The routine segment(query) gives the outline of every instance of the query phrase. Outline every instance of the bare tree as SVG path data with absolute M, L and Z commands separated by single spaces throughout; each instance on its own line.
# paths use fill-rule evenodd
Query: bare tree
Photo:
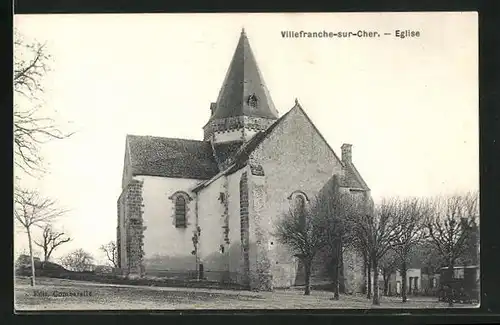
M 294 207 L 284 214 L 276 226 L 275 236 L 281 243 L 285 244 L 300 261 L 303 264 L 305 273 L 305 289 L 304 294 L 309 296 L 311 291 L 310 280 L 313 260 L 319 251 L 324 247 L 323 236 L 319 235 L 323 229 L 319 218 L 312 214 L 312 209 L 308 209 L 303 205 L 299 207 Z
M 332 271 L 332 278 L 334 290 L 334 300 L 338 300 L 340 291 L 341 268 L 343 264 L 343 254 L 346 248 L 351 246 L 353 237 L 346 221 L 349 219 L 355 219 L 362 212 L 361 207 L 362 201 L 349 193 L 340 192 L 338 176 L 334 176 L 322 189 L 316 198 L 312 214 L 317 218 L 323 230 L 319 235 L 324 235 L 323 241 L 329 257 Z
M 370 203 L 365 213 L 354 219 L 349 219 L 355 232 L 355 236 L 358 242 L 358 246 L 368 253 L 368 257 L 369 265 L 373 271 L 373 305 L 380 305 L 378 277 L 379 279 L 379 261 L 391 247 L 391 242 L 399 235 L 396 226 L 396 214 L 397 210 L 394 200 L 384 200 L 374 210 Z M 370 273 L 367 274 L 370 278 Z
M 409 259 L 413 251 L 426 237 L 426 231 L 425 222 L 430 212 L 429 205 L 424 200 L 416 198 L 409 198 L 404 200 L 394 199 L 396 214 L 395 228 L 399 236 L 393 238 L 392 242 L 390 243 L 393 250 L 396 254 L 399 261 L 399 270 L 401 275 L 402 285 L 402 289 L 401 294 L 403 303 L 407 301 L 407 272 Z
M 432 213 L 426 222 L 426 226 L 432 243 L 444 262 L 448 269 L 447 279 L 451 281 L 454 276 L 454 268 L 456 260 L 462 257 L 468 248 L 467 244 L 470 239 L 471 233 L 471 229 L 475 224 L 476 219 L 479 214 L 479 196 L 477 192 L 470 192 L 468 193 L 436 198 L 432 207 Z M 452 294 L 454 289 L 450 287 L 448 298 L 449 305 L 453 306 Z
M 364 279 L 363 284 L 363 289 L 366 294 L 367 299 L 371 299 L 372 298 L 371 265 L 370 259 L 369 256 L 369 252 L 367 251 L 368 247 L 363 247 L 362 243 L 357 245 L 357 250 L 361 253 L 363 260 L 363 275 Z M 358 241 L 359 244 L 362 241 Z
M 420 260 L 427 272 L 427 273 L 432 274 L 438 273 L 441 268 L 445 263 L 440 253 L 436 249 L 430 238 L 428 238 L 422 242 L 415 251 L 414 254 L 415 257 Z
M 105 253 L 108 260 L 114 268 L 118 268 L 118 252 L 117 247 L 114 241 L 110 241 L 109 243 L 100 246 L 100 250 L 104 252 Z
M 386 296 L 389 294 L 389 282 L 391 275 L 395 273 L 397 270 L 398 263 L 399 261 L 394 251 L 389 249 L 386 254 L 380 259 L 379 263 L 382 274 L 384 287 L 383 288 L 383 295 Z
M 29 175 L 33 176 L 38 172 L 43 172 L 42 161 L 40 154 L 40 145 L 51 139 L 63 139 L 72 135 L 72 133 L 65 133 L 60 130 L 52 118 L 40 113 L 40 107 L 42 100 L 41 96 L 44 92 L 43 81 L 46 74 L 49 70 L 49 62 L 51 57 L 47 52 L 45 45 L 37 42 L 26 42 L 25 38 L 16 30 L 14 32 L 14 74 L 13 78 L 14 90 L 14 160 L 15 166 Z
M 64 267 L 70 270 L 78 272 L 82 272 L 91 270 L 94 259 L 92 255 L 82 249 L 78 249 L 69 253 L 62 258 L 60 262 Z
M 63 244 L 72 241 L 70 237 L 66 236 L 64 232 L 59 232 L 53 229 L 53 225 L 49 222 L 43 226 L 42 235 L 41 241 L 32 241 L 43 250 L 44 257 L 44 261 L 48 262 L 53 251 Z
M 57 207 L 56 202 L 48 198 L 42 197 L 37 191 L 31 190 L 22 190 L 20 189 L 14 193 L 14 217 L 24 229 L 27 233 L 28 239 L 32 273 L 31 284 L 33 287 L 35 284 L 35 268 L 33 255 L 32 236 L 32 226 L 42 227 L 43 224 L 51 222 L 56 218 L 63 215 L 66 211 Z

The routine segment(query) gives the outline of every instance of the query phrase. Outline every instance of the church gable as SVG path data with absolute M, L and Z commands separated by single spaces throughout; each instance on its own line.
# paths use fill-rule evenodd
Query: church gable
M 280 123 L 284 125 L 284 133 L 286 133 L 286 136 L 291 136 L 292 139 L 300 134 L 300 129 L 310 130 L 309 134 L 310 140 L 314 141 L 317 146 L 321 147 L 330 152 L 333 156 L 336 163 L 341 164 L 341 161 L 337 155 L 303 109 L 300 104 L 296 100 L 296 104 L 283 119 Z M 274 128 L 278 128 L 277 126 Z
M 122 174 L 122 190 L 124 190 L 129 183 L 132 178 L 132 169 L 130 155 L 129 143 L 126 140 L 125 149 L 124 162 Z
M 197 185 L 193 190 L 196 191 L 206 186 L 222 175 L 228 175 L 246 166 L 251 160 L 255 161 L 259 161 L 266 155 L 262 152 L 267 152 L 274 156 L 278 152 L 284 155 L 288 154 L 288 149 L 296 143 L 296 140 L 303 140 L 306 136 L 310 140 L 304 147 L 303 153 L 299 155 L 301 159 L 305 157 L 313 157 L 315 153 L 307 153 L 312 150 L 320 150 L 329 157 L 325 163 L 329 164 L 333 163 L 336 167 L 335 170 L 331 170 L 330 176 L 334 173 L 340 175 L 340 185 L 344 187 L 368 191 L 369 189 L 366 183 L 352 162 L 351 158 L 340 159 L 307 115 L 297 101 L 296 105 L 274 123 L 265 130 L 257 133 L 248 141 L 241 145 L 239 144 L 225 148 L 224 146 L 219 147 L 227 151 L 221 153 L 224 155 L 219 159 L 216 147 L 214 147 L 215 156 L 218 162 L 223 158 L 225 159 L 223 164 L 219 163 L 220 172 L 211 179 Z M 275 139 L 276 143 L 270 145 L 266 145 Z M 230 149 L 231 154 L 226 153 Z
M 255 143 L 249 145 L 250 152 L 248 156 L 250 162 L 255 161 L 255 163 L 265 162 L 272 163 L 277 162 L 281 165 L 290 163 L 291 167 L 307 169 L 315 168 L 322 173 L 327 173 L 330 177 L 336 169 L 340 174 L 342 172 L 343 164 L 336 154 L 326 141 L 301 107 L 297 102 L 293 108 L 273 125 L 262 135 L 260 140 L 256 135 Z
M 279 148 L 275 148 L 271 144 L 271 151 L 278 150 L 286 150 L 286 147 L 293 146 L 294 139 L 303 139 L 308 136 L 310 141 L 304 148 L 303 156 L 307 156 L 311 148 L 307 148 L 307 146 L 311 146 L 320 148 L 332 155 L 332 159 L 336 166 L 340 166 L 342 170 L 338 171 L 340 186 L 367 191 L 369 188 L 352 161 L 351 156 L 351 145 L 345 144 L 342 148 L 342 159 L 340 159 L 297 101 L 295 106 L 264 132 L 259 133 L 241 149 L 237 158 L 241 163 L 248 160 L 250 156 L 259 156 L 259 154 L 253 154 L 254 151 L 258 151 L 260 147 L 265 147 L 267 142 L 274 137 L 284 137 L 279 142 Z M 348 153 L 343 151 L 348 149 Z M 345 150 L 344 146 L 348 147 Z

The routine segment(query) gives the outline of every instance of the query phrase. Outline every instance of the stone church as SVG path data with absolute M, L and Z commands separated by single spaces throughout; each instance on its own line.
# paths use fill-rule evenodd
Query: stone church
M 307 204 L 334 177 L 342 190 L 355 194 L 370 195 L 370 190 L 353 164 L 350 144 L 342 145 L 340 158 L 332 149 L 312 122 L 297 100 L 292 108 L 280 117 L 274 105 L 245 33 L 243 29 L 216 101 L 207 106 L 208 121 L 203 127 L 203 140 L 127 135 L 126 139 L 121 194 L 118 200 L 117 241 L 119 266 L 123 273 L 131 277 L 200 277 L 210 280 L 238 283 L 252 289 L 269 290 L 301 284 L 298 260 L 273 235 L 275 223 L 293 204 Z M 352 283 L 353 292 L 363 274 L 355 257 L 345 262 L 344 271 Z M 316 278 L 321 279 L 320 269 Z

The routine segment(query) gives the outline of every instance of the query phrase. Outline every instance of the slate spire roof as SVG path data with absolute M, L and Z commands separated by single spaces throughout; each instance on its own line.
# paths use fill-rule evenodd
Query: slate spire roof
M 247 36 L 245 30 L 242 29 L 238 43 L 218 96 L 215 108 L 210 120 L 239 116 L 246 116 L 278 119 L 278 112 L 275 107 L 258 66 Z

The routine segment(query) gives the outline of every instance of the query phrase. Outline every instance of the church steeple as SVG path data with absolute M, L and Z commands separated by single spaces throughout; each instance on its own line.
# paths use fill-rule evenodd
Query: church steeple
M 278 118 L 278 114 L 265 83 L 252 50 L 246 33 L 243 27 L 234 53 L 216 102 L 211 104 L 211 115 L 209 121 L 205 127 L 205 136 L 206 140 L 215 133 L 212 131 L 227 131 L 230 129 L 235 130 L 241 128 L 244 132 L 246 122 L 252 120 L 252 128 L 256 131 L 267 128 L 270 124 Z M 214 128 L 215 125 L 221 125 L 225 125 L 226 129 L 219 127 Z M 236 119 L 240 122 L 238 127 L 234 126 Z
M 244 28 L 243 28 L 235 51 L 224 81 L 219 93 L 216 107 L 211 119 L 239 116 L 250 116 L 268 118 L 278 118 L 278 114 L 268 91 L 252 50 Z

